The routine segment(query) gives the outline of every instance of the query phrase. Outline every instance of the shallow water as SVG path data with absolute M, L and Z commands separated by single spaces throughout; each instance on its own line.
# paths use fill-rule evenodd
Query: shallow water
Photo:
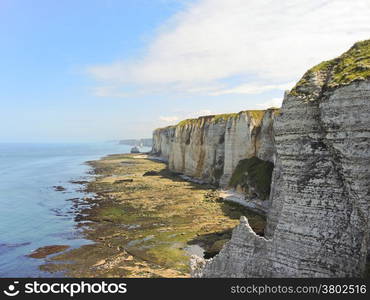
M 51 274 L 40 271 L 38 267 L 45 261 L 41 259 L 35 259 L 25 256 L 40 247 L 51 245 L 69 245 L 74 248 L 91 242 L 82 237 L 80 232 L 77 228 L 74 220 L 75 214 L 73 207 L 74 202 L 67 200 L 88 196 L 79 190 L 84 186 L 70 183 L 71 180 L 87 180 L 94 176 L 87 173 L 91 169 L 84 163 L 89 160 L 94 160 L 108 154 L 129 152 L 130 146 L 111 143 L 61 144 L 0 144 L 0 277 L 33 277 L 62 276 L 62 274 Z M 63 186 L 66 191 L 56 191 L 52 186 Z

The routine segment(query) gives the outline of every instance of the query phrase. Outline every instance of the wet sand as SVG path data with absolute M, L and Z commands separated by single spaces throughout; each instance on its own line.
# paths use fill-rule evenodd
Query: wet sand
M 75 199 L 75 205 L 80 208 L 76 219 L 86 238 L 92 241 L 92 244 L 73 249 L 48 259 L 40 269 L 51 272 L 64 272 L 67 277 L 189 277 L 189 259 L 191 254 L 204 255 L 209 258 L 215 255 L 230 237 L 232 228 L 236 226 L 241 215 L 247 216 L 250 224 L 255 231 L 262 234 L 265 223 L 265 218 L 239 205 L 221 201 L 215 187 L 188 182 L 167 170 L 166 166 L 163 162 L 150 160 L 143 155 L 123 154 L 125 155 L 111 155 L 97 161 L 89 162 L 96 176 L 95 180 L 85 185 L 86 192 L 96 194 L 94 198 Z

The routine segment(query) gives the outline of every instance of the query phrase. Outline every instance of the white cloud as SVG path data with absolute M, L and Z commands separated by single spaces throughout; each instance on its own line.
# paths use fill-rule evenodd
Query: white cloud
M 212 92 L 209 94 L 215 96 L 227 94 L 257 94 L 268 91 L 273 90 L 285 90 L 289 89 L 293 87 L 295 83 L 291 82 L 292 83 L 278 84 L 259 84 L 255 83 L 249 84 L 245 84 L 234 87 L 230 89 L 221 90 Z
M 204 110 L 200 110 L 195 112 L 188 113 L 186 116 L 186 118 L 197 118 L 201 116 L 211 115 L 212 114 L 211 110 L 206 109 L 202 109 Z
M 197 118 L 201 116 L 211 115 L 212 114 L 211 110 L 205 109 L 197 111 L 194 112 L 178 111 L 176 116 L 161 116 L 159 119 L 160 121 L 173 124 L 185 119 Z
M 176 116 L 160 116 L 159 120 L 164 122 L 171 123 L 176 122 L 180 120 L 180 118 Z
M 257 105 L 259 109 L 266 109 L 274 107 L 276 108 L 280 108 L 282 104 L 283 98 L 274 98 L 270 100 L 262 103 L 258 104 Z
M 175 15 L 159 29 L 156 36 L 149 44 L 143 55 L 135 60 L 119 61 L 106 65 L 91 66 L 88 71 L 97 79 L 123 86 L 134 85 L 144 87 L 154 87 L 158 90 L 165 90 L 175 86 L 185 91 L 207 89 L 207 87 L 223 83 L 225 87 L 223 93 L 255 93 L 259 85 L 279 87 L 289 82 L 298 80 L 308 68 L 321 61 L 335 57 L 345 51 L 356 41 L 370 37 L 370 0 L 202 0 L 198 0 Z M 237 77 L 248 84 L 233 88 L 235 84 L 232 79 Z M 212 88 L 208 93 L 220 94 Z

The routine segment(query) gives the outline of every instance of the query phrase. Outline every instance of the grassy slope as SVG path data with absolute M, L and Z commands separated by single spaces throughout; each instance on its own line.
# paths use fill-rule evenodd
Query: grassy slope
M 355 44 L 346 52 L 339 57 L 328 61 L 325 61 L 315 66 L 306 72 L 302 78 L 291 91 L 290 94 L 296 96 L 304 96 L 308 93 L 307 89 L 312 85 L 312 78 L 322 75 L 327 79 L 318 83 L 322 88 L 324 85 L 328 88 L 333 88 L 349 84 L 355 81 L 365 80 L 370 78 L 370 40 L 365 40 Z

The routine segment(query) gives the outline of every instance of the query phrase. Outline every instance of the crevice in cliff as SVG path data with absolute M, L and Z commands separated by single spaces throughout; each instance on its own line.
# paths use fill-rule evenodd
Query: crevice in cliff
M 332 159 L 332 164 L 334 169 L 338 175 L 342 183 L 344 188 L 345 196 L 349 199 L 351 194 L 355 200 L 355 205 L 361 199 L 354 190 L 350 186 L 347 181 L 345 177 L 345 172 L 343 168 L 343 158 L 340 152 L 335 148 L 333 144 L 327 137 L 329 133 L 327 127 L 324 123 L 322 119 L 322 115 L 323 113 L 320 106 L 320 103 L 328 101 L 333 92 L 333 88 L 328 89 L 328 84 L 333 76 L 333 70 L 336 65 L 332 65 L 329 71 L 328 75 L 322 88 L 321 97 L 322 100 L 318 103 L 318 107 L 320 114 L 318 117 L 318 121 L 321 128 L 323 134 L 323 138 L 319 142 L 324 145 L 331 155 Z M 359 215 L 365 223 L 366 217 L 362 214 L 361 210 L 358 210 Z
M 258 126 L 254 126 L 252 130 L 251 137 L 252 137 L 252 141 L 254 148 L 254 156 L 257 156 L 258 151 L 258 147 L 257 142 L 259 140 L 258 138 L 261 132 L 261 122 Z

